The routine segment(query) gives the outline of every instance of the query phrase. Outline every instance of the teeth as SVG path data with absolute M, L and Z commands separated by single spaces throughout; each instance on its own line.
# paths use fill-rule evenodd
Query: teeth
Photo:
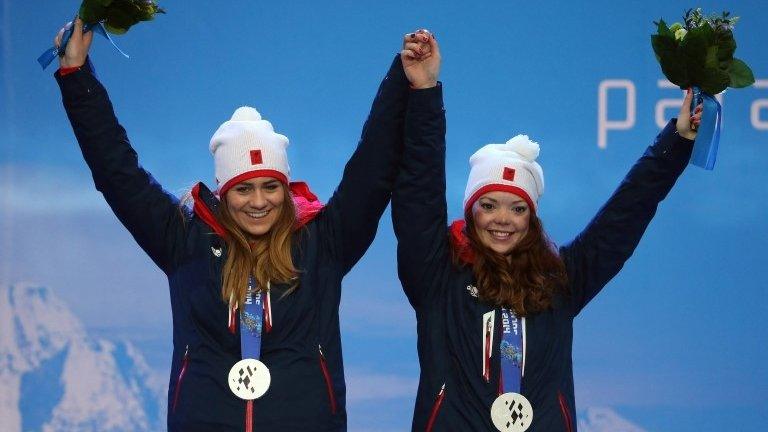
M 496 238 L 505 239 L 511 236 L 512 232 L 497 231 L 493 230 L 489 230 L 490 234 Z
M 267 215 L 269 211 L 267 210 L 263 211 L 253 212 L 246 212 L 250 217 L 255 218 L 261 218 Z

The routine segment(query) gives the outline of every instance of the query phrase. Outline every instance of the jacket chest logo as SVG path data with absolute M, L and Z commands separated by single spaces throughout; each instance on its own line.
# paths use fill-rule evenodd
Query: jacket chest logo
M 466 289 L 469 293 L 471 295 L 476 298 L 478 297 L 478 291 L 476 287 L 472 285 L 468 285 L 466 288 Z
M 212 247 L 211 248 L 213 255 L 217 257 L 221 257 L 222 255 L 222 248 L 218 248 Z

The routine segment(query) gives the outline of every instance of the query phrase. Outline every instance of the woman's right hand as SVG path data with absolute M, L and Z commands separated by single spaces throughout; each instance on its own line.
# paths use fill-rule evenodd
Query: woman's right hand
M 684 99 L 677 119 L 676 126 L 678 134 L 688 139 L 692 140 L 696 139 L 698 127 L 700 126 L 701 120 L 703 113 L 703 105 L 700 104 L 695 107 L 693 115 L 689 109 L 693 99 L 693 94 L 692 89 L 689 88 Z
M 74 30 L 66 46 L 64 55 L 59 57 L 60 68 L 65 68 L 80 67 L 84 65 L 90 48 L 93 37 L 93 31 L 83 34 L 83 22 L 79 17 L 74 21 Z M 71 21 L 59 31 L 54 40 L 54 47 L 59 48 L 65 31 L 69 30 L 73 24 Z
M 422 29 L 413 33 L 405 34 L 403 42 L 403 48 L 401 52 L 401 59 L 406 76 L 410 83 L 412 88 L 419 89 L 428 88 L 436 86 L 440 68 L 441 58 L 439 47 L 435 38 L 429 31 Z

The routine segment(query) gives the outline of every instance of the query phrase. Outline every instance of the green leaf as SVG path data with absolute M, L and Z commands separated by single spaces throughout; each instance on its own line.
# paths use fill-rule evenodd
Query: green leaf
M 692 85 L 702 86 L 702 84 L 705 80 L 705 63 L 707 55 L 707 34 L 702 28 L 709 26 L 695 28 L 690 30 L 680 44 L 679 54 L 687 72 L 689 80 Z
M 731 31 L 720 34 L 717 39 L 718 53 L 718 59 L 721 61 L 729 61 L 732 59 L 736 49 L 736 42 Z
M 700 32 L 707 44 L 716 44 L 716 33 L 709 23 L 704 23 L 696 29 Z
M 720 52 L 718 45 L 711 45 L 707 47 L 707 54 L 705 58 L 705 70 L 711 70 L 718 69 L 723 72 L 723 76 L 726 75 L 732 61 L 732 58 L 720 60 L 719 56 Z
M 139 7 L 139 16 L 138 16 L 141 21 L 148 21 L 153 19 L 156 12 L 157 8 L 154 4 L 150 3 L 145 3 Z
M 711 95 L 716 95 L 724 90 L 728 87 L 730 80 L 728 72 L 717 67 L 715 68 L 705 68 L 703 72 L 703 78 L 698 83 L 694 82 L 694 86 L 698 84 L 703 91 Z
M 684 87 L 688 87 L 688 75 L 686 71 L 685 63 L 679 54 L 679 50 L 677 42 L 672 36 L 651 35 L 652 46 L 656 57 L 660 64 L 662 71 L 669 81 L 679 86 Z
M 663 19 L 660 19 L 658 23 L 658 27 L 657 29 L 658 35 L 665 36 L 670 36 L 674 38 L 674 32 L 669 29 L 667 25 L 664 21 Z
M 124 34 L 130 27 L 138 22 L 130 13 L 130 8 L 125 8 L 125 6 L 118 8 L 113 6 L 108 11 L 108 15 L 105 22 L 105 26 L 107 26 L 118 31 L 122 30 L 122 33 L 115 33 L 118 34 Z
M 677 42 L 673 36 L 653 35 L 651 37 L 652 46 L 657 58 L 661 57 L 665 57 L 667 55 L 671 55 L 677 53 Z
M 114 27 L 105 22 L 104 24 L 105 30 L 112 34 L 121 35 L 126 33 L 128 29 L 126 28 L 120 28 Z
M 98 22 L 104 19 L 106 15 L 107 8 L 101 4 L 100 0 L 84 0 L 77 15 L 86 23 L 93 23 Z
M 742 60 L 734 59 L 729 68 L 728 73 L 730 80 L 730 87 L 735 88 L 742 88 L 751 85 L 756 81 L 750 68 Z

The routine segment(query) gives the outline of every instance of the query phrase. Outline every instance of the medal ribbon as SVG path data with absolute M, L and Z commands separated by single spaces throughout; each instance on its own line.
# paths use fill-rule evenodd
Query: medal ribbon
M 240 334 L 242 358 L 246 359 L 250 358 L 258 360 L 260 358 L 262 330 L 265 324 L 265 311 L 269 296 L 268 292 L 259 291 L 255 293 L 255 281 L 253 277 L 250 278 L 244 306 L 240 315 Z M 271 328 L 271 323 L 267 322 L 268 332 Z
M 268 333 L 271 329 L 271 308 L 269 302 L 269 285 L 267 291 L 259 291 L 255 293 L 256 289 L 255 279 L 251 276 L 249 279 L 245 302 L 240 315 L 240 325 L 241 355 L 243 359 L 260 359 L 262 330 L 265 325 Z M 253 428 L 253 400 L 248 400 L 246 404 L 245 423 L 245 432 L 252 432 Z M 230 314 L 230 324 L 233 318 Z
M 520 393 L 524 361 L 523 341 L 524 325 L 524 321 L 516 316 L 512 311 L 502 308 L 501 311 L 501 318 L 502 332 L 500 346 L 500 357 L 501 371 L 500 394 L 511 392 Z

